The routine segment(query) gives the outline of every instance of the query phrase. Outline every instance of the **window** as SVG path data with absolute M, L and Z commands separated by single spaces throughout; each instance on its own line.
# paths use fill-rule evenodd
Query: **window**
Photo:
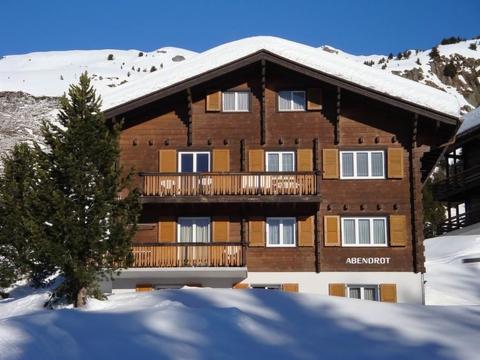
M 249 92 L 245 91 L 237 92 L 239 91 L 233 92 L 222 92 L 223 112 L 249 112 Z
M 295 218 L 283 218 L 275 217 L 273 218 L 267 218 L 267 227 L 266 231 L 267 241 L 267 246 L 272 247 L 295 247 L 295 235 L 296 231 L 295 227 Z
M 367 217 L 346 217 L 341 220 L 342 226 L 342 246 L 387 246 L 386 223 L 386 218 L 382 217 L 369 218 Z
M 279 111 L 305 111 L 305 91 L 279 91 L 278 96 L 278 107 Z
M 378 286 L 374 285 L 347 285 L 347 297 L 349 298 L 366 300 L 379 301 L 379 293 Z
M 294 161 L 295 155 L 294 157 L 294 152 L 266 152 L 266 171 L 271 172 L 290 172 L 294 171 L 295 166 Z
M 341 151 L 340 156 L 341 178 L 344 179 L 381 179 L 385 178 L 384 151 Z
M 275 284 L 252 284 L 250 287 L 253 289 L 257 289 L 274 290 L 281 290 L 281 285 Z
M 202 217 L 183 217 L 178 219 L 177 231 L 178 233 L 178 242 L 199 243 L 205 243 L 210 242 L 210 218 Z
M 179 152 L 179 162 L 178 167 L 181 173 L 204 172 L 210 172 L 210 152 Z

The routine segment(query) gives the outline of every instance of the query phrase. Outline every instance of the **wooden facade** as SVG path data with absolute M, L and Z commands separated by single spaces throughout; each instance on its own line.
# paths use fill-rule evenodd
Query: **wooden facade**
M 434 165 L 425 160 L 450 139 L 455 128 L 455 119 L 444 121 L 440 115 L 387 96 L 365 90 L 274 58 L 269 54 L 257 54 L 251 58 L 213 72 L 107 112 L 108 117 L 123 118 L 124 126 L 121 136 L 121 167 L 137 172 L 136 184 L 142 192 L 143 210 L 134 249 L 136 266 L 246 266 L 249 271 L 270 272 L 393 271 L 424 272 L 422 200 L 421 193 L 422 182 Z M 342 246 L 340 219 L 344 217 L 381 217 L 387 220 L 387 246 L 351 247 Z M 345 179 L 340 176 L 340 151 L 383 151 L 385 174 L 383 179 Z M 211 244 L 178 244 L 178 219 L 182 217 L 205 217 L 210 220 Z M 266 244 L 266 220 L 271 217 L 295 218 L 295 246 L 287 247 L 271 247 Z M 179 172 L 179 153 L 201 151 L 209 154 L 210 172 L 184 174 Z M 287 172 L 268 172 L 265 163 L 266 152 L 292 152 L 295 157 L 295 170 Z M 222 112 L 222 93 L 227 91 L 248 91 L 249 110 L 245 112 Z M 278 92 L 285 90 L 305 91 L 305 111 L 279 111 Z M 357 264 L 346 261 L 353 257 L 389 258 L 388 263 Z

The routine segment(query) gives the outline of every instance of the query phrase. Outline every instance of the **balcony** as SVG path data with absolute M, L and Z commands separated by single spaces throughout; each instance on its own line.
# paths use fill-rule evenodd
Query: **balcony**
M 447 219 L 439 225 L 437 231 L 442 234 L 445 233 L 456 230 L 461 229 L 470 225 L 480 222 L 480 210 L 471 211 L 457 215 Z
M 243 172 L 240 173 L 140 173 L 143 185 L 142 194 L 142 202 L 146 203 L 165 202 L 240 202 L 274 202 L 278 201 L 305 202 L 319 202 L 319 197 L 317 173 L 311 172 L 297 172 L 263 173 Z
M 241 267 L 245 266 L 244 246 L 238 242 L 234 243 L 220 243 L 165 243 L 135 244 L 132 250 L 134 258 L 133 268 L 155 268 L 159 267 L 166 268 L 193 267 Z
M 480 186 L 480 166 L 475 166 L 470 168 L 449 176 L 444 180 L 434 185 L 433 190 L 433 194 L 436 199 L 440 201 L 463 201 L 462 194 L 467 191 L 475 187 Z

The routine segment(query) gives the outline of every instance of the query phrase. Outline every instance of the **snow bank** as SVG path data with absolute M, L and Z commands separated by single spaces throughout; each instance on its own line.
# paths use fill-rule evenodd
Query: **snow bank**
M 31 313 L 13 316 L 3 314 L 5 301 L 0 302 L 0 314 L 4 315 L 0 323 L 0 357 L 7 360 L 18 359 L 188 359 L 316 359 L 320 357 L 334 359 L 428 359 L 476 359 L 480 349 L 478 335 L 480 328 L 480 307 L 426 307 L 418 305 L 390 304 L 304 294 L 294 294 L 264 290 L 200 289 L 182 289 L 112 295 L 107 302 L 92 301 L 86 310 L 64 309 L 54 311 L 30 308 Z
M 261 50 L 265 50 L 287 59 L 311 68 L 339 78 L 394 97 L 449 115 L 459 117 L 460 106 L 458 101 L 455 97 L 433 88 L 362 64 L 326 51 L 320 51 L 316 48 L 275 37 L 257 36 L 227 43 L 204 52 L 188 60 L 171 67 L 170 71 L 150 74 L 146 76 L 140 81 L 127 84 L 119 88 L 104 93 L 104 103 L 103 109 L 107 110 L 145 95 L 181 82 L 255 53 Z
M 458 128 L 457 136 L 461 135 L 474 128 L 480 126 L 480 107 L 479 107 L 474 110 L 468 113 L 464 116 L 463 121 L 459 129 Z

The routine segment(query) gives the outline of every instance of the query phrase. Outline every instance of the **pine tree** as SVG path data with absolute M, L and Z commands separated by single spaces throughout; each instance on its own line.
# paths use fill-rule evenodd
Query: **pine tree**
M 448 77 L 452 78 L 456 76 L 457 72 L 457 70 L 455 64 L 451 61 L 444 67 L 443 72 L 443 74 Z
M 440 54 L 437 47 L 433 47 L 430 53 L 429 54 L 430 58 L 432 59 L 436 59 L 440 57 Z

